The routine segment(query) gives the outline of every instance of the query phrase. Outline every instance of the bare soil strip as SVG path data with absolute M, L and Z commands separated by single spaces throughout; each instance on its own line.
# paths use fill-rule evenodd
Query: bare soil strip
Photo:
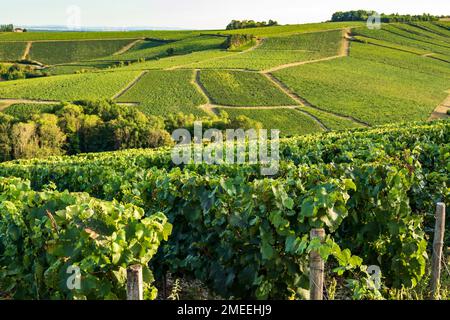
M 0 102 L 0 112 L 7 108 L 8 106 L 9 108 L 9 104 L 4 103 Z
M 2 107 L 3 109 L 11 105 L 16 104 L 56 104 L 60 103 L 60 101 L 52 100 L 42 100 L 24 99 L 0 99 L 0 104 L 5 105 Z
M 193 73 L 193 77 L 191 83 L 194 85 L 198 92 L 202 94 L 206 100 L 207 101 L 207 105 L 211 105 L 212 101 L 211 97 L 208 94 L 206 89 L 203 85 L 200 80 L 200 70 L 198 69 L 194 69 Z
M 131 82 L 123 89 L 111 98 L 114 100 L 118 98 L 124 94 L 134 86 L 144 75 L 148 73 L 148 71 L 143 71 Z
M 350 46 L 351 32 L 351 28 L 346 28 L 344 29 L 343 30 L 343 38 L 340 52 L 340 56 L 350 56 Z
M 140 104 L 141 103 L 133 102 L 120 102 L 115 104 L 118 104 L 116 105 L 123 106 L 129 106 L 127 107 L 139 106 Z
M 428 120 L 429 121 L 433 121 L 433 120 L 449 118 L 450 117 L 447 113 L 448 110 L 450 110 L 450 94 L 433 112 Z
M 27 45 L 23 54 L 21 58 L 21 60 L 26 60 L 29 55 L 33 42 L 29 41 L 31 42 L 27 42 Z
M 138 39 L 128 44 L 112 55 L 114 56 L 122 54 L 128 51 L 133 47 L 142 41 L 144 40 L 142 39 Z
M 216 116 L 219 115 L 218 111 L 217 109 L 212 106 L 214 105 L 209 104 L 205 104 L 198 107 L 198 108 L 202 110 L 208 114 L 212 116 Z
M 264 39 L 258 39 L 260 38 L 256 39 L 256 44 L 252 47 L 248 49 L 244 50 L 240 52 L 237 52 L 237 54 L 244 54 L 255 50 L 262 46 L 262 45 L 264 41 Z

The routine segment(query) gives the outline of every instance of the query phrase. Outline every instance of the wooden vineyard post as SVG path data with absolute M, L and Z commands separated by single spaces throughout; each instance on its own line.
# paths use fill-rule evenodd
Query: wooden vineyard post
M 319 252 L 315 251 L 311 251 L 310 256 L 310 300 L 323 300 L 324 275 L 324 265 L 325 267 L 324 261 L 320 256 Z M 323 240 L 325 237 L 325 229 L 313 229 L 310 234 L 311 240 L 317 238 Z
M 442 256 L 444 241 L 445 224 L 446 212 L 446 208 L 444 203 L 438 203 L 436 209 L 436 222 L 434 234 L 433 250 L 432 263 L 432 269 L 431 298 L 434 299 L 439 299 L 440 280 L 440 276 L 442 264 Z
M 143 300 L 143 283 L 142 266 L 140 265 L 134 265 L 127 268 L 127 300 Z

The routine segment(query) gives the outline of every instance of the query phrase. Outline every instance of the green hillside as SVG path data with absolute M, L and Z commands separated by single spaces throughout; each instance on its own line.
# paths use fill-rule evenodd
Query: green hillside
M 381 29 L 370 29 L 361 21 L 313 23 L 232 30 L 102 32 L 50 32 L 0 33 L 0 116 L 0 299 L 80 299 L 127 299 L 127 269 L 132 265 L 142 266 L 144 299 L 186 299 L 279 300 L 310 299 L 311 261 L 324 260 L 324 286 L 327 300 L 401 300 L 450 299 L 450 276 L 442 271 L 441 286 L 434 297 L 430 290 L 433 250 L 443 241 L 443 268 L 449 270 L 450 222 L 446 224 L 444 240 L 434 244 L 436 203 L 450 203 L 450 21 L 382 23 Z M 71 266 L 80 267 L 84 285 L 74 291 L 61 284 Z M 373 287 L 369 266 L 381 269 L 380 287 Z M 236 143 L 223 144 L 221 136 L 249 134 Z M 250 129 L 280 130 L 280 141 L 271 135 L 264 141 L 265 132 Z M 322 240 L 313 236 L 321 228 L 326 235 Z
M 56 75 L 82 73 L 75 76 L 55 76 L 45 79 L 20 80 L 0 84 L 0 98 L 42 100 L 69 100 L 119 97 L 117 101 L 137 104 L 139 109 L 154 115 L 182 112 L 202 115 L 205 111 L 199 107 L 207 103 L 222 106 L 262 107 L 267 106 L 304 106 L 307 113 L 329 130 L 388 123 L 404 120 L 426 120 L 447 95 L 449 75 L 450 45 L 447 28 L 440 22 L 415 22 L 410 24 L 392 23 L 383 25 L 381 30 L 368 30 L 362 22 L 339 22 L 331 23 L 283 26 L 227 31 L 181 32 L 130 32 L 126 38 L 120 33 L 68 33 L 64 39 L 62 33 L 35 33 L 0 36 L 0 59 L 6 61 L 17 60 L 23 55 L 29 40 L 31 45 L 28 57 L 51 66 L 43 71 Z M 227 34 L 252 34 L 258 38 L 254 46 L 241 51 L 228 51 L 225 46 Z M 134 82 L 139 73 L 152 70 L 165 72 L 152 72 Z M 196 69 L 200 70 L 198 79 L 193 80 L 192 75 Z M 267 116 L 253 117 L 260 119 L 267 120 Z M 297 132 L 294 128 L 285 132 Z M 177 72 L 182 68 L 187 72 Z

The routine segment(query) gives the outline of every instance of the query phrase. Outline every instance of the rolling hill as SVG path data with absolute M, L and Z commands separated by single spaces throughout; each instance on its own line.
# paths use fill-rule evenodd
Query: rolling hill
M 7 61 L 19 60 L 23 55 L 48 66 L 45 71 L 55 75 L 50 78 L 7 82 L 0 83 L 0 99 L 8 99 L 9 103 L 22 99 L 33 100 L 69 101 L 88 98 L 115 98 L 119 102 L 132 103 L 149 115 L 162 115 L 179 111 L 199 115 L 228 110 L 232 115 L 244 114 L 258 118 L 268 129 L 276 125 L 277 121 L 271 122 L 270 113 L 275 116 L 276 108 L 267 112 L 267 107 L 280 107 L 280 118 L 287 114 L 298 119 L 298 126 L 292 120 L 284 135 L 309 133 L 340 128 L 377 125 L 405 120 L 412 121 L 427 120 L 448 95 L 450 50 L 449 29 L 441 23 L 384 24 L 381 30 L 368 30 L 362 22 L 340 22 L 222 31 L 173 31 L 61 33 L 0 34 L 0 59 Z M 252 47 L 230 51 L 225 46 L 227 36 L 235 35 L 239 32 L 255 36 L 257 40 Z M 301 112 L 283 111 L 284 106 L 294 107 Z M 119 85 L 110 85 L 107 79 L 112 80 Z M 256 116 L 259 109 L 264 116 Z M 439 117 L 446 117 L 445 111 Z
M 435 244 L 450 248 L 449 224 L 444 239 L 433 243 L 436 207 L 450 202 L 450 151 L 450 22 L 439 22 L 384 23 L 381 29 L 368 29 L 363 22 L 343 22 L 277 26 L 237 30 L 99 32 L 58 32 L 0 33 L 0 61 L 26 79 L 0 81 L 0 285 L 0 299 L 125 299 L 127 290 L 127 267 L 139 265 L 143 270 L 143 291 L 146 299 L 161 298 L 156 287 L 166 289 L 167 275 L 186 281 L 216 297 L 234 299 L 310 299 L 311 261 L 323 261 L 328 299 L 425 299 L 437 297 L 429 288 Z M 240 143 L 215 147 L 201 139 L 183 146 L 189 160 L 177 165 L 170 133 L 181 128 L 186 136 L 198 133 L 196 125 L 200 120 L 204 126 L 200 131 L 260 128 L 281 130 L 281 140 L 269 139 L 269 147 L 244 138 Z M 68 267 L 78 266 L 83 274 L 83 286 L 73 291 L 63 284 Z M 443 272 L 440 298 L 450 299 L 450 275 Z M 375 288 L 368 267 L 380 268 L 380 286 Z M 14 64 L 33 66 L 41 74 L 27 73 Z M 252 155 L 269 158 L 269 150 L 273 161 L 253 161 Z M 213 155 L 221 158 L 211 165 L 202 160 Z M 265 165 L 275 165 L 277 171 L 264 174 Z M 316 237 L 317 228 L 327 235 L 322 239 Z M 222 161 L 230 149 L 231 162 Z M 244 150 L 241 160 L 234 155 L 238 150 Z M 442 264 L 449 269 L 450 263 L 443 258 Z

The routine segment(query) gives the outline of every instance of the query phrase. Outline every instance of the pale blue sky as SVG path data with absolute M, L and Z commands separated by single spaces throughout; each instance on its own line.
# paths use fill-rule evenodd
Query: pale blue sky
M 323 21 L 329 19 L 332 13 L 339 10 L 362 9 L 368 9 L 388 13 L 396 12 L 417 14 L 425 12 L 435 14 L 450 14 L 450 0 L 345 0 L 340 1 L 334 0 L 9 0 L 2 0 L 0 12 L 0 24 L 7 23 L 13 23 L 17 25 L 66 25 L 68 20 L 67 8 L 74 4 L 81 8 L 81 25 L 86 26 L 108 26 L 112 27 L 137 26 L 172 27 L 188 29 L 212 29 L 223 28 L 231 19 L 246 19 L 263 20 L 274 19 L 283 24 L 291 24 Z

